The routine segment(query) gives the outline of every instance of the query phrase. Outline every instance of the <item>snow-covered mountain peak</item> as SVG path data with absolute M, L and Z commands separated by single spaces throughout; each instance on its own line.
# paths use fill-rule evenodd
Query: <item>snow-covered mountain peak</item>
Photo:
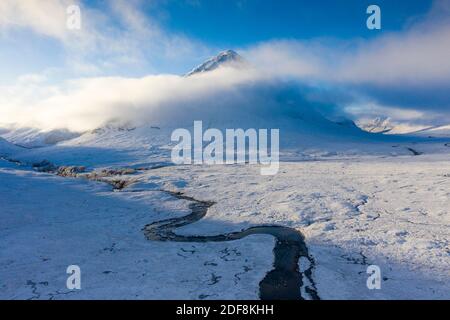
M 226 50 L 221 52 L 217 55 L 209 59 L 195 68 L 193 70 L 186 74 L 186 76 L 190 76 L 196 74 L 211 71 L 216 69 L 221 66 L 226 65 L 234 65 L 232 66 L 242 65 L 245 61 L 240 55 L 233 50 Z
M 391 131 L 394 127 L 391 122 L 390 118 L 386 117 L 377 117 L 377 118 L 369 120 L 363 121 L 359 121 L 358 126 L 365 131 L 373 133 L 387 133 Z

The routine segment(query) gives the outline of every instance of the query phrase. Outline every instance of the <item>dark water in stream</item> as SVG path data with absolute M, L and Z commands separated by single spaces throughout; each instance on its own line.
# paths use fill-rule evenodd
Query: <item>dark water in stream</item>
M 260 283 L 260 298 L 263 300 L 295 300 L 307 298 L 301 295 L 300 288 L 304 285 L 305 291 L 309 296 L 310 299 L 319 299 L 312 277 L 312 270 L 314 266 L 314 261 L 309 255 L 302 234 L 298 231 L 291 228 L 280 226 L 259 226 L 246 229 L 242 231 L 212 236 L 185 236 L 176 234 L 173 230 L 200 220 L 206 215 L 209 208 L 215 204 L 214 202 L 200 201 L 191 197 L 185 196 L 182 193 L 166 192 L 179 199 L 191 202 L 189 207 L 193 213 L 182 217 L 164 220 L 152 223 L 144 227 L 144 233 L 149 240 L 158 241 L 191 242 L 220 242 L 231 241 L 241 239 L 253 234 L 265 234 L 274 236 L 276 239 L 276 244 L 274 250 L 274 264 L 273 268 L 264 278 Z M 299 271 L 298 262 L 301 256 L 305 258 L 309 261 L 309 267 L 303 272 Z
M 173 230 L 198 221 L 206 216 L 209 208 L 215 204 L 214 202 L 202 201 L 186 196 L 181 193 L 159 190 L 167 193 L 178 199 L 189 201 L 189 207 L 192 213 L 182 217 L 159 221 L 146 225 L 143 230 L 148 240 L 156 241 L 195 242 L 223 242 L 241 239 L 251 235 L 260 234 L 270 235 L 276 238 L 276 243 L 274 249 L 274 263 L 273 268 L 260 283 L 260 299 L 265 300 L 296 300 L 308 298 L 316 300 L 320 299 L 318 295 L 312 276 L 312 271 L 314 267 L 314 260 L 310 256 L 302 234 L 297 230 L 288 227 L 278 226 L 256 226 L 241 231 L 211 236 L 185 236 L 176 234 Z M 115 190 L 122 190 L 133 182 L 132 180 L 106 180 L 102 177 L 98 177 L 87 175 L 80 175 L 78 171 L 83 169 L 75 167 L 56 167 L 50 163 L 46 164 L 51 172 L 62 176 L 71 171 L 70 177 L 82 177 L 90 180 L 101 181 L 112 185 Z M 303 271 L 299 270 L 298 261 L 302 257 L 309 261 L 309 266 Z M 1 159 L 20 165 L 27 165 L 19 161 L 3 158 Z M 308 297 L 303 296 L 301 290 L 302 286 Z

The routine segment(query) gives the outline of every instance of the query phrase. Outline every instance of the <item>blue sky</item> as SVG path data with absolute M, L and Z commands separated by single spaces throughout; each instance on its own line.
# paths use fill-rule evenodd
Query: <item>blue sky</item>
M 117 74 L 135 76 L 151 73 L 183 73 L 217 50 L 245 47 L 273 39 L 296 39 L 301 40 L 325 37 L 341 39 L 374 38 L 383 33 L 401 30 L 428 12 L 432 4 L 432 0 L 400 1 L 384 0 L 375 2 L 382 8 L 382 31 L 371 31 L 366 28 L 366 8 L 374 1 L 358 0 L 325 0 L 321 1 L 293 0 L 276 1 L 272 0 L 159 0 L 155 1 L 130 1 L 140 13 L 168 37 L 174 35 L 196 43 L 199 49 L 192 48 L 176 57 L 157 52 L 150 46 L 151 39 L 140 43 L 142 53 L 138 64 L 130 65 L 126 69 L 106 68 L 102 72 L 109 75 Z M 67 68 L 67 47 L 52 36 L 43 35 L 32 28 L 17 28 L 8 26 L 7 31 L 0 32 L 0 68 L 4 71 L 0 80 L 10 79 L 23 73 L 33 73 L 56 68 Z M 92 18 L 105 21 L 102 32 L 108 29 L 117 30 L 126 29 L 127 25 L 111 12 L 111 1 L 103 0 L 83 0 L 81 5 L 84 10 L 96 11 Z M 101 60 L 107 59 L 108 54 L 88 54 L 87 60 L 98 66 Z M 86 24 L 92 23 L 86 15 L 82 15 Z M 7 18 L 14 23 L 14 15 Z M 127 35 L 117 33 L 118 37 Z M 22 0 L 4 0 L 8 2 Z
M 94 0 L 1 0 L 0 8 L 0 105 L 25 105 L 78 86 L 81 80 L 114 77 L 133 79 L 162 74 L 182 75 L 206 59 L 225 49 L 235 49 L 260 70 L 261 74 L 269 75 L 274 79 L 290 79 L 316 88 L 314 95 L 362 116 L 377 116 L 383 114 L 406 120 L 433 123 L 450 119 L 450 9 L 449 0 L 417 0 L 405 1 L 383 0 L 326 0 L 318 1 L 296 0 Z M 381 9 L 382 30 L 368 30 L 366 8 L 371 4 L 377 4 Z M 81 8 L 82 27 L 79 31 L 66 28 L 68 6 L 76 4 Z
M 152 10 L 159 11 L 160 20 L 170 30 L 174 32 L 183 32 L 189 36 L 200 39 L 214 45 L 228 47 L 237 47 L 249 45 L 257 42 L 280 38 L 309 39 L 319 37 L 353 38 L 358 37 L 376 37 L 377 33 L 366 28 L 366 10 L 369 5 L 376 4 L 382 8 L 383 26 L 383 31 L 400 30 L 413 19 L 426 13 L 431 8 L 431 0 L 400 1 L 384 0 L 379 1 L 365 0 L 325 0 L 321 1 L 301 0 L 230 0 L 202 0 L 180 1 L 169 0 L 162 3 L 161 7 L 155 10 L 154 6 L 150 6 L 147 10 L 151 15 Z

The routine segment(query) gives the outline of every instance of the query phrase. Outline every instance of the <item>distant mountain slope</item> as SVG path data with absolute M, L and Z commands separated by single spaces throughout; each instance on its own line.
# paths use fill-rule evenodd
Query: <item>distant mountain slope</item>
M 357 122 L 358 127 L 365 131 L 373 133 L 392 134 L 406 135 L 426 137 L 436 137 L 434 138 L 450 137 L 450 125 L 441 125 L 433 126 L 419 125 L 415 125 L 399 123 L 393 123 L 390 118 L 386 117 L 379 117 L 369 120 L 361 120 Z
M 365 131 L 373 133 L 386 133 L 391 131 L 394 127 L 391 123 L 389 118 L 385 117 L 378 117 L 374 119 L 367 121 L 362 121 L 358 123 L 358 126 Z
M 184 76 L 189 76 L 214 70 L 221 66 L 228 65 L 234 65 L 236 66 L 245 64 L 245 61 L 239 54 L 232 50 L 226 50 L 211 58 L 206 61 L 189 72 Z
M 69 140 L 79 136 L 79 134 L 71 132 L 65 129 L 46 131 L 41 130 L 33 128 L 20 128 L 18 129 L 14 129 L 0 135 L 3 137 L 3 138 L 11 142 L 25 147 L 30 148 L 42 147 L 56 144 L 62 141 Z
M 23 149 L 11 143 L 0 137 L 0 157 L 6 157 L 11 155 L 17 152 L 22 150 Z
M 432 137 L 450 137 L 450 125 L 445 125 L 441 126 L 436 126 L 424 128 L 424 129 L 411 132 L 410 134 L 414 135 Z

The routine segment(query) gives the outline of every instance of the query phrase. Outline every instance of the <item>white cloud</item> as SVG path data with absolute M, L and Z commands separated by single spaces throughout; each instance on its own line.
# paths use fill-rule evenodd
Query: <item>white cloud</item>
M 114 119 L 128 120 L 171 119 L 193 112 L 207 112 L 209 104 L 219 104 L 227 112 L 225 102 L 237 102 L 246 99 L 237 92 L 245 85 L 270 79 L 293 79 L 324 87 L 349 87 L 352 105 L 357 104 L 366 111 L 359 115 L 369 115 L 368 110 L 383 112 L 401 120 L 416 120 L 425 119 L 426 105 L 415 108 L 406 105 L 386 104 L 378 103 L 377 96 L 358 98 L 360 86 L 374 86 L 386 92 L 394 88 L 407 89 L 413 95 L 418 88 L 425 90 L 431 102 L 437 86 L 450 86 L 450 20 L 445 13 L 450 13 L 450 3 L 437 0 L 432 10 L 425 19 L 410 26 L 402 32 L 385 34 L 373 40 L 340 41 L 327 39 L 318 39 L 310 41 L 270 41 L 242 51 L 258 71 L 223 69 L 198 77 L 186 78 L 173 75 L 150 76 L 138 78 L 114 77 L 97 77 L 68 81 L 62 86 L 51 86 L 32 76 L 24 76 L 16 85 L 0 88 L 0 122 L 48 129 L 63 128 L 79 131 L 92 129 Z M 111 1 L 110 16 L 94 10 L 85 8 L 88 19 L 84 19 L 84 31 L 78 35 L 80 42 L 68 41 L 67 31 L 60 31 L 58 19 L 50 23 L 38 19 L 30 22 L 29 17 L 42 18 L 42 7 L 17 5 L 21 1 L 3 0 L 0 5 L 0 26 L 6 28 L 27 27 L 39 33 L 59 39 L 73 52 L 70 56 L 73 67 L 83 73 L 100 73 L 105 69 L 141 62 L 151 55 L 172 59 L 186 55 L 203 55 L 208 49 L 201 51 L 202 45 L 180 36 L 168 34 L 153 21 L 139 12 L 140 1 Z M 66 2 L 62 0 L 44 0 L 46 12 L 55 12 L 56 18 Z M 427 112 L 428 122 L 440 117 L 438 108 L 442 114 L 448 114 L 450 105 L 442 105 L 432 112 Z M 216 101 L 214 94 L 230 92 L 229 101 Z M 13 22 L 7 17 L 16 11 L 21 12 Z M 111 17 L 117 20 L 111 25 Z
M 201 55 L 210 52 L 208 48 L 198 41 L 176 34 L 165 32 L 151 16 L 142 13 L 146 2 L 139 0 L 121 0 L 107 1 L 100 10 L 86 5 L 81 0 L 1 0 L 0 5 L 0 33 L 12 33 L 19 29 L 30 29 L 34 34 L 58 40 L 65 49 L 67 65 L 62 67 L 67 68 L 75 74 L 85 76 L 101 75 L 107 73 L 117 73 L 131 67 L 151 69 L 159 62 L 163 60 L 182 60 L 194 54 Z M 80 5 L 82 22 L 80 30 L 69 30 L 66 25 L 68 16 L 67 9 L 72 4 Z
M 337 70 L 335 77 L 339 80 L 357 82 L 368 82 L 383 85 L 402 84 L 421 85 L 439 83 L 450 80 L 450 36 L 450 23 L 443 25 L 439 24 L 434 26 L 422 26 L 397 34 L 388 35 L 360 47 L 358 51 L 343 58 L 343 67 Z
M 343 100 L 350 101 L 334 101 L 342 107 L 357 104 L 367 115 L 374 114 L 373 105 L 384 106 L 384 111 L 400 121 L 404 121 L 403 115 L 407 114 L 413 118 L 413 110 L 428 116 L 412 120 L 439 123 L 447 120 L 450 112 L 450 1 L 438 0 L 434 4 L 430 12 L 401 31 L 395 32 L 382 32 L 380 36 L 369 40 L 359 39 L 341 40 L 324 38 L 307 41 L 285 40 L 269 41 L 247 49 L 243 51 L 260 69 L 276 77 L 296 79 L 324 90 L 336 98 L 346 96 Z M 393 112 L 402 109 L 409 112 Z M 375 108 L 378 113 L 381 108 Z M 354 111 L 354 108 L 346 108 Z
M 32 0 L 28 1 L 14 0 L 2 0 L 0 3 L 0 28 L 8 29 L 22 27 L 27 27 L 40 34 L 56 38 L 65 41 L 67 37 L 66 18 L 67 20 L 66 11 L 67 7 L 75 2 L 71 0 Z
M 412 24 L 402 31 L 396 32 L 384 32 L 378 37 L 371 40 L 354 39 L 350 40 L 324 39 L 316 39 L 308 41 L 284 40 L 269 41 L 248 49 L 244 50 L 255 64 L 275 74 L 292 76 L 304 79 L 313 79 L 336 82 L 355 83 L 361 84 L 366 83 L 385 86 L 428 85 L 450 81 L 450 21 L 450 2 L 443 0 L 434 1 L 433 9 L 423 19 Z
M 130 78 L 112 77 L 79 79 L 66 82 L 63 87 L 35 86 L 32 81 L 26 84 L 22 82 L 15 86 L 0 88 L 0 124 L 8 126 L 15 125 L 29 127 L 34 127 L 47 130 L 64 128 L 76 131 L 83 131 L 96 128 L 110 121 L 118 119 L 123 122 L 157 121 L 169 123 L 183 120 L 186 114 L 193 116 L 195 112 L 200 116 L 212 111 L 214 104 L 214 110 L 219 111 L 223 106 L 218 107 L 217 101 L 213 98 L 217 94 L 223 94 L 230 99 L 237 85 L 248 83 L 260 78 L 256 71 L 248 70 L 243 72 L 230 68 L 223 68 L 213 72 L 187 78 L 181 76 L 169 75 L 148 76 L 141 78 Z M 28 92 L 39 99 L 29 99 Z

